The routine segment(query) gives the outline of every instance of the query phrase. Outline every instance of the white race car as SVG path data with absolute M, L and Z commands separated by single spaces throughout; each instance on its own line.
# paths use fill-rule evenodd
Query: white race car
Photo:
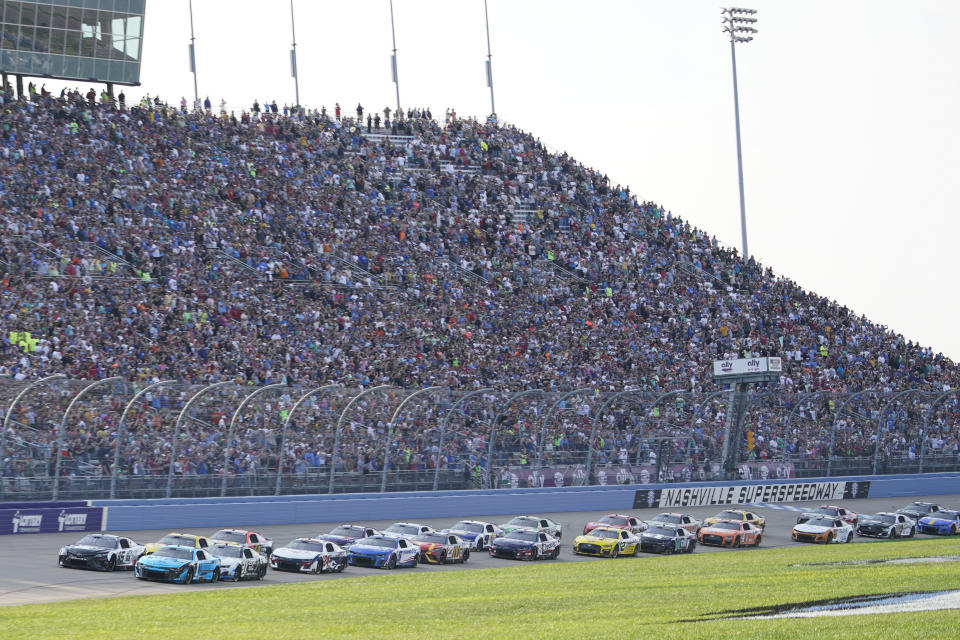
M 800 542 L 847 543 L 854 541 L 854 525 L 839 518 L 831 518 L 824 516 L 818 516 L 794 527 L 792 533 L 792 540 Z
M 221 580 L 231 580 L 238 582 L 244 579 L 262 580 L 266 573 L 269 562 L 267 558 L 250 548 L 231 543 L 214 543 L 209 546 L 207 550 L 210 554 L 219 557 L 221 562 Z
M 210 543 L 230 543 L 237 544 L 248 547 L 256 552 L 268 557 L 273 549 L 273 541 L 269 539 L 265 536 L 251 531 L 236 529 L 222 529 L 210 537 Z
M 448 529 L 442 530 L 446 533 L 451 533 L 470 543 L 470 548 L 481 551 L 489 547 L 492 540 L 504 534 L 502 530 L 499 526 L 488 522 L 465 520 L 461 520 Z
M 317 574 L 325 571 L 330 572 L 342 572 L 347 564 L 347 552 L 333 542 L 306 538 L 300 538 L 293 541 L 285 547 L 274 550 L 269 559 L 271 568 L 277 570 L 304 572 Z
M 695 535 L 702 526 L 701 522 L 690 515 L 677 513 L 659 513 L 647 523 L 651 527 L 658 525 L 663 525 L 677 527 L 681 527 L 690 533 Z
M 106 534 L 89 534 L 74 544 L 61 548 L 59 554 L 59 566 L 64 567 L 87 568 L 105 571 L 112 571 L 118 568 L 132 569 L 138 560 L 144 553 L 145 547 L 126 537 Z
M 418 535 L 429 532 L 434 531 L 434 529 L 426 525 L 413 523 L 399 522 L 393 524 L 381 532 L 384 536 L 396 539 L 401 538 L 409 540 Z

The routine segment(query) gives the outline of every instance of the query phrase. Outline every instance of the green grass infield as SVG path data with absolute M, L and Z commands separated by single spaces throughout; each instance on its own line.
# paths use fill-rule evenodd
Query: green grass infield
M 956 637 L 960 626 L 960 610 L 829 617 L 752 620 L 723 619 L 729 611 L 860 595 L 960 588 L 960 563 L 947 561 L 906 564 L 815 565 L 810 563 L 960 555 L 960 539 L 924 539 L 875 544 L 794 547 L 663 557 L 647 556 L 581 563 L 504 562 L 502 568 L 436 572 L 427 567 L 389 572 L 376 576 L 235 589 L 185 589 L 182 594 L 88 599 L 49 604 L 0 607 L 0 635 L 4 640 L 60 638 L 78 639 L 129 638 L 167 640 L 245 637 L 272 640 L 319 638 L 547 638 L 803 638 Z

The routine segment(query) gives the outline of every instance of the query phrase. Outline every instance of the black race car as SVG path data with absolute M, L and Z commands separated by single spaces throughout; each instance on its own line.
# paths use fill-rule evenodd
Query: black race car
M 916 531 L 916 525 L 914 521 L 901 513 L 893 513 L 882 512 L 872 515 L 862 515 L 856 533 L 861 536 L 894 538 L 901 537 L 913 537 Z
M 639 534 L 641 541 L 640 550 L 644 552 L 668 554 L 677 553 L 692 553 L 697 544 L 696 535 L 679 526 L 652 523 L 649 529 Z
M 85 568 L 106 571 L 112 571 L 118 568 L 132 569 L 145 550 L 143 546 L 126 537 L 106 534 L 88 534 L 76 543 L 61 548 L 59 554 L 59 563 L 60 567 Z
M 940 506 L 934 503 L 926 502 L 913 502 L 897 510 L 897 514 L 902 514 L 915 521 L 919 521 L 923 517 L 931 515 L 941 510 Z

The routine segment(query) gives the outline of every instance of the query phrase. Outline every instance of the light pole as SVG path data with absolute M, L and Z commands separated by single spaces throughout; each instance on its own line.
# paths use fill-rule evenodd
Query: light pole
M 391 29 L 393 46 L 391 60 L 392 78 L 396 88 L 396 109 L 398 113 L 401 109 L 400 105 L 398 76 L 397 63 L 397 52 L 395 34 L 394 21 L 393 2 L 390 0 Z
M 494 99 L 494 94 L 492 74 L 492 58 L 490 42 L 489 22 L 487 4 L 487 0 L 484 0 L 486 31 L 488 50 L 488 57 L 486 63 L 486 68 L 487 84 L 490 89 L 491 107 L 491 117 L 496 121 L 496 113 Z
M 193 74 L 195 95 L 195 99 L 194 103 L 196 104 L 199 99 L 198 95 L 197 76 L 195 58 L 195 43 L 193 21 L 192 0 L 189 3 L 190 19 L 191 39 L 189 47 L 189 53 L 190 69 Z
M 295 23 L 294 16 L 294 7 L 293 0 L 291 0 L 290 3 L 291 21 L 292 33 L 292 48 L 290 53 L 291 59 L 291 74 L 295 81 L 295 94 L 297 111 L 299 112 L 300 103 L 299 96 L 299 89 L 298 74 L 296 50 Z
M 749 258 L 746 224 L 742 160 L 737 77 L 735 47 L 736 43 L 746 43 L 752 41 L 753 35 L 758 32 L 754 26 L 757 20 L 752 14 L 756 14 L 756 10 L 752 9 L 730 7 L 722 9 L 722 17 L 723 32 L 729 34 L 732 60 L 736 137 L 739 186 L 742 242 L 742 256 L 745 263 Z

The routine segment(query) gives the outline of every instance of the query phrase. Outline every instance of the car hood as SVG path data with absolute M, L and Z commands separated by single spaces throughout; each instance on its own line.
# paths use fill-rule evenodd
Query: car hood
M 794 526 L 794 530 L 799 532 L 806 533 L 810 533 L 819 534 L 824 533 L 831 530 L 833 527 L 826 527 L 818 525 L 814 525 L 806 523 Z
M 385 555 L 395 550 L 395 548 L 390 548 L 378 546 L 368 545 L 361 543 L 352 544 L 348 549 L 349 552 L 377 555 Z
M 615 543 L 618 540 L 610 538 L 604 538 L 596 536 L 588 535 L 580 535 L 575 540 L 576 543 L 587 543 L 603 545 Z
M 507 548 L 514 549 L 531 547 L 535 543 L 526 541 L 513 539 L 497 538 L 492 544 L 498 548 Z
M 476 539 L 481 534 L 474 532 L 465 531 L 453 529 L 446 529 L 441 532 L 457 535 L 460 538 L 471 541 Z
M 937 516 L 928 516 L 921 518 L 919 522 L 923 524 L 944 525 L 948 525 L 953 523 L 957 521 L 949 519 L 936 517 Z
M 405 534 L 393 532 L 387 532 L 385 531 L 381 533 L 383 536 L 395 539 L 406 539 L 408 540 L 418 534 Z
M 242 562 L 242 558 L 228 557 L 224 557 L 216 556 L 220 559 L 221 567 L 226 568 L 231 570 Z
M 69 553 L 80 556 L 91 556 L 110 553 L 111 549 L 86 545 L 68 545 L 64 549 Z
M 283 548 L 279 548 L 272 553 L 276 557 L 281 557 L 286 559 L 301 560 L 311 560 L 323 554 L 319 551 Z
M 735 535 L 739 534 L 739 530 L 734 530 L 718 528 L 715 528 L 708 526 L 701 528 L 700 532 L 703 534 L 717 535 L 724 536 Z
M 138 562 L 143 566 L 164 569 L 176 569 L 188 565 L 192 561 L 181 559 L 155 556 L 151 555 L 143 558 Z

